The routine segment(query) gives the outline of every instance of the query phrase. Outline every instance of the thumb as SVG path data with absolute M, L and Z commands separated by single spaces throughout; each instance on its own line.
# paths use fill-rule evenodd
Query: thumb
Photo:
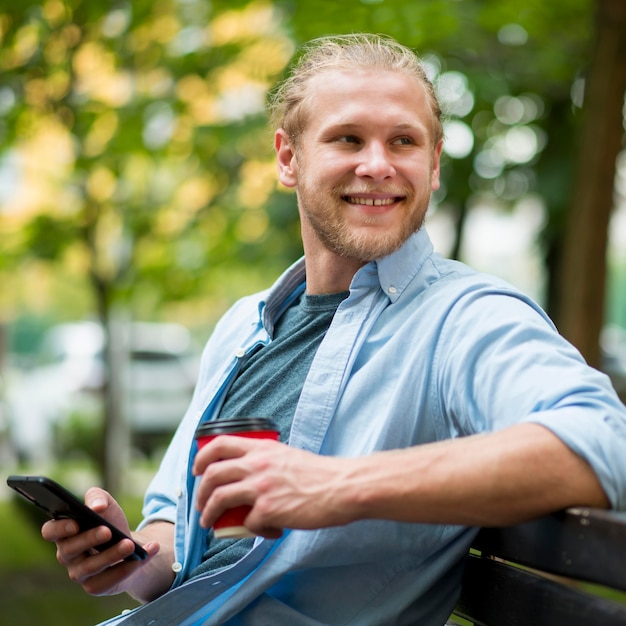
M 108 492 L 103 489 L 96 487 L 90 487 L 85 494 L 85 504 L 94 510 L 100 513 L 106 510 L 114 500 Z

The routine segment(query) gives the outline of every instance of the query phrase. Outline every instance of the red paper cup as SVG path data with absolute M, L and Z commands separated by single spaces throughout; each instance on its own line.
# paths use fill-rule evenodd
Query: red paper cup
M 271 419 L 259 417 L 246 417 L 240 418 L 219 420 L 203 423 L 197 428 L 195 436 L 199 449 L 220 435 L 234 435 L 249 438 L 279 440 L 279 432 L 277 426 Z M 245 519 L 252 507 L 246 505 L 242 505 L 226 511 L 217 519 L 213 526 L 214 536 L 218 538 L 242 538 L 255 536 L 243 524 Z

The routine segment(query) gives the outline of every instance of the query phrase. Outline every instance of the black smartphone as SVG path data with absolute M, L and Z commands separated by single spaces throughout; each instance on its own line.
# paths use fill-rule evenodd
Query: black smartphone
M 88 507 L 73 494 L 52 479 L 42 476 L 11 475 L 7 479 L 7 484 L 21 495 L 44 511 L 52 519 L 70 518 L 76 521 L 82 531 L 101 526 L 107 526 L 112 531 L 112 539 L 96 547 L 97 551 L 102 551 L 124 539 L 132 539 Z M 125 560 L 143 560 L 147 557 L 147 553 L 140 545 L 133 541 L 136 550 Z

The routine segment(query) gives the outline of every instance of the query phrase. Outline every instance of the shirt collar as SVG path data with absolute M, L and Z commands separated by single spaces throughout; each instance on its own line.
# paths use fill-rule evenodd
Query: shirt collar
M 272 335 L 275 322 L 286 308 L 298 297 L 304 292 L 306 284 L 305 281 L 305 266 L 304 257 L 302 257 L 286 270 L 269 290 L 264 295 L 259 302 L 259 316 L 265 329 Z
M 419 272 L 427 258 L 433 254 L 433 246 L 426 230 L 422 228 L 411 236 L 399 249 L 387 256 L 367 264 L 355 275 L 352 286 L 362 286 L 366 283 L 378 282 L 383 292 L 387 295 L 391 302 L 395 302 Z
M 433 246 L 425 229 L 421 228 L 418 232 L 414 233 L 399 249 L 387 256 L 367 264 L 356 273 L 351 285 L 351 289 L 378 284 L 382 290 L 389 298 L 391 302 L 395 302 L 420 270 L 424 262 L 433 252 Z M 305 289 L 305 264 L 303 256 L 284 272 L 259 303 L 259 314 L 266 329 L 272 334 L 274 322 L 297 296 L 298 298 Z

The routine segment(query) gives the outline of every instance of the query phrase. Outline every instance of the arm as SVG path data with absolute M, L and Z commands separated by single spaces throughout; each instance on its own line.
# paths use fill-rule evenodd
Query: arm
M 367 516 L 373 511 L 388 512 L 384 517 L 405 521 L 459 524 L 477 526 L 496 526 L 512 524 L 570 506 L 579 505 L 607 508 L 609 503 L 591 467 L 549 430 L 537 424 L 519 424 L 495 433 L 456 439 L 417 448 L 387 452 L 389 463 L 380 458 L 371 473 L 372 486 L 362 485 L 363 495 L 357 498 L 357 507 L 362 505 Z
M 153 522 L 139 532 L 131 533 L 126 517 L 117 502 L 104 490 L 93 488 L 86 493 L 85 500 L 87 505 L 141 544 L 148 553 L 148 557 L 144 562 L 122 560 L 133 552 L 133 543 L 125 540 L 100 553 L 95 553 L 93 547 L 111 538 L 109 528 L 102 527 L 79 533 L 77 524 L 70 520 L 58 520 L 46 522 L 42 528 L 43 538 L 57 544 L 57 559 L 68 571 L 69 577 L 92 595 L 110 595 L 126 592 L 140 601 L 145 602 L 154 599 L 169 589 L 174 578 L 171 566 L 173 562 L 174 526 L 168 522 Z
M 227 508 L 244 503 L 254 505 L 245 523 L 252 530 L 269 537 L 279 536 L 282 528 L 317 528 L 344 524 L 360 519 L 374 518 L 421 523 L 461 524 L 474 526 L 511 524 L 569 506 L 580 505 L 607 507 L 608 501 L 591 467 L 542 425 L 519 424 L 495 433 L 473 436 L 399 450 L 386 451 L 355 459 L 319 456 L 272 442 L 247 440 L 234 437 L 220 437 L 198 453 L 193 473 L 203 474 L 198 496 L 202 524 L 208 526 Z

